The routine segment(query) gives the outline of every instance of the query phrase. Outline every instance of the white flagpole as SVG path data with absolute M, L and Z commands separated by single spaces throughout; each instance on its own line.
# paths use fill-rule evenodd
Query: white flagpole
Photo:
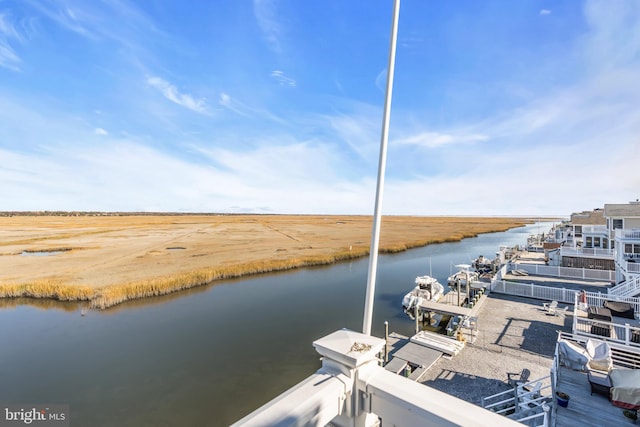
M 369 335 L 371 334 L 377 267 L 379 245 L 381 214 L 382 201 L 386 163 L 386 158 L 393 83 L 398 22 L 399 14 L 400 0 L 394 0 L 393 16 L 392 23 L 388 65 L 388 69 L 381 139 L 376 194 L 369 263 L 368 280 L 366 293 L 363 326 L 363 333 Z

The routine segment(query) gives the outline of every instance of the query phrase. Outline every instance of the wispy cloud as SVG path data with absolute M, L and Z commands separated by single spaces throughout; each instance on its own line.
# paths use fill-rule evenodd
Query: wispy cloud
M 233 98 L 228 94 L 224 92 L 221 92 L 219 98 L 219 105 L 242 116 L 247 117 L 251 117 L 251 110 L 247 106 Z
M 1 67 L 15 71 L 20 71 L 20 66 L 21 60 L 12 46 L 10 40 L 12 39 L 20 41 L 21 37 L 13 23 L 9 21 L 9 17 L 1 12 L 0 14 L 0 67 Z
M 435 148 L 447 145 L 485 141 L 489 139 L 486 135 L 478 134 L 469 134 L 455 135 L 447 133 L 429 132 L 423 132 L 418 134 L 396 140 L 395 143 L 402 145 L 415 145 L 427 148 Z
M 101 136 L 105 136 L 109 134 L 105 129 L 101 128 L 98 128 L 94 129 L 94 134 Z
M 539 12 L 540 15 L 548 15 L 552 13 L 552 11 L 548 9 L 541 9 Z
M 206 103 L 206 99 L 203 98 L 197 99 L 191 95 L 182 93 L 173 85 L 161 78 L 157 77 L 147 77 L 147 84 L 158 90 L 163 96 L 176 104 L 193 111 L 205 115 L 209 114 Z
M 278 82 L 281 86 L 296 87 L 296 80 L 292 78 L 285 75 L 283 71 L 277 70 L 275 70 L 270 73 L 270 76 Z
M 270 48 L 277 53 L 281 53 L 282 49 L 281 41 L 283 32 L 282 26 L 278 19 L 278 13 L 276 5 L 273 0 L 253 0 L 254 10 L 254 14 L 258 24 Z

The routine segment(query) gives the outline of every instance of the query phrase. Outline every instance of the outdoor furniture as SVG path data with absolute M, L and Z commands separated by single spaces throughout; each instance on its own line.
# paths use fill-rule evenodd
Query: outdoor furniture
M 587 350 L 581 346 L 573 342 L 562 339 L 558 340 L 558 351 L 560 359 L 560 364 L 574 370 L 584 371 L 586 366 L 590 359 Z
M 611 312 L 608 308 L 591 306 L 587 308 L 588 317 L 589 319 L 600 320 L 608 322 L 612 322 L 612 316 Z
M 543 303 L 543 308 L 548 312 L 546 313 L 555 314 L 558 305 L 558 301 L 554 300 L 550 302 L 552 303 Z
M 541 397 L 540 392 L 542 386 L 542 382 L 537 382 L 531 390 L 527 390 L 523 385 L 518 385 L 517 392 L 519 401 L 518 405 L 519 405 L 520 410 L 525 411 L 541 406 L 546 402 L 543 400 L 536 400 Z
M 635 369 L 617 368 L 612 370 L 609 374 L 612 386 L 611 387 L 611 401 L 613 405 L 622 408 L 632 410 L 640 409 L 640 369 Z
M 519 373 L 507 373 L 508 379 L 508 384 L 514 386 L 515 386 L 519 383 L 525 383 L 527 382 L 530 375 L 530 370 L 525 368 Z M 512 378 L 512 376 L 519 376 L 516 378 Z
M 611 386 L 611 382 L 608 374 L 609 373 L 595 370 L 588 370 L 588 379 L 590 386 L 591 390 L 591 394 L 595 393 L 604 395 L 611 401 L 610 392 Z
M 607 372 L 613 368 L 613 362 L 611 353 L 611 349 L 608 343 L 604 341 L 589 339 L 586 344 L 586 349 L 590 359 L 587 366 L 591 369 Z
M 593 324 L 590 329 L 590 333 L 594 335 L 598 335 L 606 337 L 611 337 L 611 328 L 609 325 L 599 324 Z
M 554 313 L 554 315 L 563 317 L 567 315 L 566 314 L 568 310 L 568 308 L 570 307 L 566 306 L 562 309 L 556 309 Z
M 633 306 L 629 303 L 616 301 L 605 301 L 602 306 L 610 311 L 611 315 L 618 317 L 628 318 L 631 319 L 635 319 L 635 314 Z

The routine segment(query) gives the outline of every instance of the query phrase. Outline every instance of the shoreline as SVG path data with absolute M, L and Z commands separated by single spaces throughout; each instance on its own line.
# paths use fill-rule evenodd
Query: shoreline
M 363 240 L 363 232 L 369 234 L 372 218 L 362 216 L 308 216 L 302 215 L 259 217 L 250 215 L 227 216 L 222 218 L 212 216 L 143 216 L 130 218 L 119 216 L 116 224 L 111 217 L 19 217 L 0 218 L 0 225 L 6 225 L 12 240 L 0 244 L 0 266 L 14 264 L 14 275 L 7 278 L 0 275 L 0 298 L 34 298 L 89 303 L 91 309 L 105 309 L 130 300 L 153 297 L 206 285 L 222 280 L 299 268 L 327 265 L 369 256 L 369 238 Z M 505 217 L 469 218 L 469 217 L 384 217 L 380 254 L 403 252 L 412 248 L 457 241 L 484 233 L 500 232 L 535 222 L 533 218 L 504 218 Z M 24 257 L 23 253 L 48 252 L 53 253 L 65 248 L 61 255 Z M 93 286 L 85 283 L 89 279 L 104 281 Z M 221 230 L 232 229 L 232 232 L 219 237 Z M 1 224 L 1 220 L 12 220 L 11 224 Z M 103 274 L 114 280 L 106 283 Z M 86 254 L 93 249 L 92 257 Z

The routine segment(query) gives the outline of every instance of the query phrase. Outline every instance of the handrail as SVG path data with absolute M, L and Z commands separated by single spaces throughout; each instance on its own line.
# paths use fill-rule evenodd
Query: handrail
M 625 282 L 608 289 L 608 294 L 618 296 L 635 296 L 640 293 L 640 276 L 635 276 L 634 278 L 630 279 Z

